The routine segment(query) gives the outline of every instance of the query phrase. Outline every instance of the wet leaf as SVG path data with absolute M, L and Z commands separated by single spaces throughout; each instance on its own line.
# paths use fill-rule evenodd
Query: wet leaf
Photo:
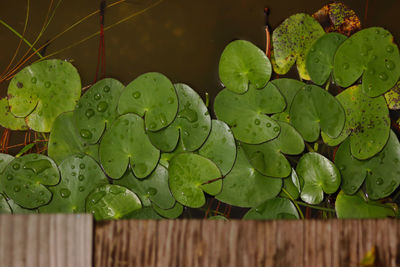
M 306 84 L 297 80 L 286 78 L 279 78 L 281 79 L 276 79 L 271 81 L 279 90 L 284 97 L 286 101 L 286 107 L 284 111 L 280 113 L 275 114 L 271 116 L 273 119 L 286 122 L 290 122 L 290 117 L 289 112 L 294 98 L 298 91 L 303 88 Z
M 160 159 L 159 163 L 163 166 L 168 169 L 171 159 L 176 155 L 183 152 L 188 152 L 182 143 L 182 140 L 179 140 L 177 145 L 174 151 L 161 153 Z
M 346 87 L 350 86 L 362 76 L 362 91 L 370 97 L 375 97 L 384 93 L 394 86 L 399 79 L 400 75 L 400 55 L 397 45 L 393 43 L 393 36 L 385 29 L 377 27 L 373 27 L 362 30 L 356 33 L 346 40 L 342 44 L 337 50 L 334 61 L 334 77 L 336 82 L 339 86 Z
M 342 3 L 339 2 L 335 3 L 331 3 L 326 5 L 312 15 L 324 28 L 325 32 L 338 32 L 347 36 L 349 36 L 355 32 L 361 29 L 361 23 L 355 12 Z
M 262 220 L 285 219 L 299 219 L 299 216 L 295 206 L 289 199 L 277 197 L 266 201 L 256 207 L 251 209 L 244 215 L 243 219 L 248 220 Z
M 342 175 L 342 190 L 347 194 L 355 194 L 365 180 L 366 182 L 366 191 L 370 199 L 381 199 L 387 197 L 393 193 L 400 184 L 400 145 L 395 133 L 391 131 L 389 139 L 383 150 L 373 157 L 367 160 L 358 160 L 351 155 L 350 150 L 350 145 L 348 140 L 342 143 L 336 154 L 335 163 L 338 167 Z
M 0 153 L 0 174 L 3 173 L 3 172 L 8 165 L 14 158 L 14 157 L 8 154 L 2 153 Z
M 216 199 L 228 204 L 241 207 L 254 207 L 259 205 L 266 200 L 271 199 L 277 196 L 281 190 L 282 184 L 282 179 L 267 177 L 256 171 L 247 159 L 243 150 L 239 145 L 237 151 L 237 158 L 233 168 L 229 174 L 224 178 L 222 192 L 216 196 Z
M 109 183 L 101 168 L 94 159 L 88 156 L 69 156 L 58 166 L 61 174 L 61 181 L 55 186 L 49 187 L 50 191 L 54 194 L 49 204 L 39 208 L 40 213 L 85 213 L 85 201 L 90 192 L 99 186 Z
M 387 103 L 389 109 L 393 110 L 397 110 L 400 109 L 400 81 L 398 81 L 395 86 L 385 93 L 384 96 Z
M 97 143 L 103 133 L 105 128 L 109 125 L 118 117 L 117 106 L 120 95 L 125 86 L 117 80 L 108 78 L 99 81 L 89 88 L 79 101 L 74 111 L 74 118 L 75 126 L 83 142 L 91 144 Z
M 340 45 L 346 40 L 346 36 L 338 33 L 329 33 L 324 35 L 314 42 L 306 56 L 306 67 L 311 79 L 314 83 L 318 85 L 322 85 L 327 82 L 333 69 L 334 57 L 337 50 Z
M 307 142 L 314 142 L 320 137 L 320 130 L 329 136 L 336 137 L 341 133 L 345 122 L 345 112 L 339 101 L 325 90 L 317 86 L 311 85 L 307 85 L 304 89 L 299 91 L 294 98 L 291 106 L 290 113 L 291 123 Z
M 7 200 L 13 214 L 36 214 L 38 213 L 38 209 L 27 209 L 22 207 L 14 202 L 12 199 L 9 199 Z
M 221 215 L 216 215 L 214 216 L 209 217 L 206 219 L 211 220 L 218 220 L 225 221 L 229 221 L 227 218 Z
M 143 74 L 126 86 L 120 97 L 118 108 L 119 114 L 134 113 L 144 118 L 146 129 L 153 131 L 157 131 L 171 124 L 178 112 L 178 98 L 173 85 L 167 77 L 159 73 L 152 72 Z
M 222 185 L 221 173 L 217 166 L 210 160 L 199 155 L 191 153 L 182 153 L 173 157 L 170 163 L 168 171 L 169 173 L 169 185 L 174 198 L 183 205 L 194 208 L 199 208 L 205 204 L 205 199 L 204 192 L 205 192 L 211 195 L 216 195 L 221 191 Z
M 343 107 L 346 114 L 346 121 L 342 133 L 335 139 L 329 138 L 324 132 L 322 135 L 324 142 L 331 146 L 335 146 L 339 144 L 350 135 L 351 154 L 358 159 L 367 159 L 373 156 L 382 150 L 389 137 L 390 127 L 390 123 L 389 112 L 383 96 L 371 98 L 363 94 L 361 90 L 361 86 L 354 86 L 347 89 L 338 95 L 336 97 Z
M 175 199 L 172 195 L 168 185 L 168 171 L 164 166 L 158 165 L 151 175 L 145 179 L 138 179 L 129 171 L 120 179 L 114 181 L 114 184 L 120 185 L 125 187 L 137 194 L 141 201 L 143 206 L 149 206 L 153 203 L 164 209 L 168 209 L 173 207 L 175 203 Z
M 273 31 L 272 38 L 272 42 L 273 50 L 271 56 L 271 61 L 275 72 L 279 74 L 286 74 L 295 62 L 297 63 L 297 68 L 301 79 L 309 80 L 310 78 L 306 70 L 305 59 L 307 53 L 314 41 L 315 41 L 325 33 L 320 24 L 310 16 L 304 13 L 300 13 L 291 16 L 288 18 Z
M 98 155 L 99 144 L 91 145 L 87 144 L 82 141 L 78 134 L 73 118 L 73 112 L 67 112 L 59 115 L 55 121 L 52 128 L 49 139 L 48 146 L 48 154 L 58 165 L 65 159 L 69 156 L 74 155 L 89 155 L 98 160 L 99 156 Z
M 38 62 L 22 69 L 11 81 L 8 88 L 8 97 L 11 113 L 17 117 L 26 117 L 25 120 L 29 127 L 38 132 L 48 132 L 51 130 L 53 123 L 57 116 L 64 112 L 73 110 L 80 97 L 81 91 L 81 83 L 79 75 L 76 69 L 69 63 L 62 60 L 52 59 Z
M 92 213 L 97 221 L 113 219 L 120 219 L 136 210 L 141 209 L 141 203 L 137 195 L 126 188 L 121 186 L 107 184 L 96 188 L 95 190 L 90 193 L 86 200 L 86 211 Z
M 113 123 L 108 131 L 104 135 L 100 144 L 99 152 L 101 165 L 102 165 L 105 171 L 111 178 L 116 179 L 120 178 L 126 171 L 129 163 L 132 170 L 136 177 L 143 178 L 147 176 L 156 168 L 160 155 L 160 151 L 153 146 L 145 132 L 143 119 L 134 114 L 130 113 L 121 116 Z
M 288 160 L 286 159 L 285 154 L 290 155 L 297 155 L 303 152 L 304 148 L 304 142 L 300 134 L 289 124 L 285 122 L 278 122 L 281 130 L 279 136 L 272 140 L 256 145 L 250 145 L 242 144 L 242 147 L 249 161 L 254 168 L 265 176 L 279 177 L 281 178 L 289 176 L 292 168 Z
M 175 84 L 175 88 L 178 95 L 179 107 L 177 116 L 173 122 L 168 127 L 156 132 L 148 132 L 148 135 L 152 143 L 160 150 L 166 152 L 170 152 L 174 150 L 177 145 L 179 139 L 181 139 L 183 145 L 187 151 L 193 151 L 199 148 L 205 141 L 210 132 L 211 126 L 211 119 L 208 110 L 200 96 L 190 87 L 184 84 Z
M 46 204 L 51 200 L 52 195 L 47 186 L 56 185 L 60 179 L 59 170 L 53 160 L 41 154 L 29 154 L 18 158 L 15 158 L 8 164 L 0 177 L 1 185 L 7 196 L 15 201 L 15 203 L 25 208 L 33 209 Z
M 0 99 L 0 125 L 5 128 L 12 130 L 27 130 L 28 128 L 24 119 L 22 118 L 15 117 L 10 111 L 9 103 L 8 102 L 7 98 L 4 98 Z
M 249 89 L 246 93 L 239 95 L 226 89 L 223 90 L 215 97 L 214 110 L 218 119 L 223 121 L 230 126 L 236 139 L 249 144 L 258 144 L 273 139 L 279 135 L 280 129 L 278 123 L 270 118 L 267 114 L 271 114 L 283 111 L 285 107 L 285 100 L 274 84 L 268 83 L 266 87 L 262 89 L 257 89 L 250 85 Z
M 342 219 L 347 219 L 354 218 L 352 219 L 371 218 L 378 218 L 395 217 L 396 214 L 391 205 L 387 204 L 382 204 L 376 201 L 366 201 L 361 195 L 362 191 L 355 195 L 347 195 L 341 190 L 336 199 L 335 206 L 337 217 Z
M 218 166 L 221 171 L 222 175 L 229 173 L 232 168 L 236 158 L 236 144 L 231 130 L 228 125 L 221 121 L 217 120 L 213 120 L 212 123 L 211 133 L 206 141 L 200 149 L 199 154 L 211 160 Z
M 167 209 L 163 209 L 154 204 L 152 206 L 155 211 L 161 216 L 168 219 L 175 219 L 179 217 L 183 212 L 183 205 L 178 202 L 175 202 L 175 205 L 171 208 Z
M 156 213 L 154 209 L 151 207 L 142 207 L 142 208 L 135 210 L 132 212 L 124 216 L 123 219 L 130 219 L 149 220 L 159 220 L 164 218 L 160 216 L 160 215 Z
M 296 171 L 300 179 L 304 179 L 304 185 L 302 189 L 301 195 L 301 199 L 307 203 L 314 205 L 321 203 L 324 197 L 324 192 L 328 194 L 332 194 L 336 192 L 340 186 L 341 180 L 340 172 L 336 167 L 330 160 L 319 154 L 314 152 L 309 152 L 301 157 L 296 167 Z
M 270 79 L 272 70 L 270 61 L 263 51 L 248 41 L 242 40 L 236 40 L 227 45 L 222 53 L 219 64 L 219 75 L 222 82 L 227 89 L 235 93 L 241 94 L 246 92 L 249 87 L 249 83 L 253 84 L 256 88 L 264 88 Z
M 2 194 L 0 192 L 0 214 L 11 214 L 12 212 L 12 211 L 7 201 L 6 197 Z
M 283 179 L 283 186 L 282 188 L 286 190 L 290 195 L 290 198 L 286 193 L 286 192 L 281 191 L 281 193 L 279 195 L 280 197 L 297 199 L 299 198 L 301 190 L 301 184 L 296 172 L 293 168 L 292 170 L 291 175 Z

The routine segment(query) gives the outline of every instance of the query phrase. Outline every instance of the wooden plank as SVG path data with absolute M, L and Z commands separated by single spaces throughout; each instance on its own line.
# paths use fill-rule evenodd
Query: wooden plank
M 400 266 L 400 220 L 318 220 L 296 221 L 239 221 L 233 220 L 228 222 L 220 221 L 192 220 L 130 221 L 110 221 L 96 225 L 94 256 L 96 267 L 113 266 L 155 266 L 159 267 L 168 266 L 186 267 L 207 266 L 305 266 L 325 266 L 329 267 L 344 266 L 359 266 L 360 261 L 371 248 L 375 247 L 378 255 L 377 266 Z
M 0 266 L 13 266 L 22 267 L 26 266 L 35 267 L 51 266 L 64 267 L 70 266 L 79 267 L 86 267 L 92 265 L 93 220 L 91 215 L 58 215 L 43 214 L 39 215 L 0 215 Z

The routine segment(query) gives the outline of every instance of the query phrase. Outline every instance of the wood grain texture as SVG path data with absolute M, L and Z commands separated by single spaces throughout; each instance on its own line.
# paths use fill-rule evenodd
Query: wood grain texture
M 85 267 L 92 266 L 93 228 L 93 219 L 91 215 L 58 215 L 42 214 L 40 215 L 0 215 L 0 266 L 15 267 L 43 267 L 50 266 L 65 267 L 69 266 L 78 267 Z
M 357 266 L 368 251 L 375 246 L 377 253 L 376 266 L 400 266 L 400 220 L 386 220 L 325 220 L 289 221 L 217 221 L 195 220 L 129 221 L 125 220 L 104 222 L 96 225 L 94 253 L 94 266 L 99 267 L 160 266 L 188 267 L 205 266 L 209 267 L 218 266 L 285 266 L 307 267 L 312 266 L 336 267 Z

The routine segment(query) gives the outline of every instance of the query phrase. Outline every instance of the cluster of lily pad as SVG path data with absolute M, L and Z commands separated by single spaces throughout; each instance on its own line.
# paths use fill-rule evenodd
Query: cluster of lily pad
M 17 74 L 10 83 L 7 97 L 1 100 L 0 125 L 13 130 L 24 130 L 30 128 L 38 132 L 50 132 L 47 156 L 42 154 L 10 155 L 0 153 L 0 181 L 1 199 L 0 212 L 74 213 L 91 212 L 97 220 L 127 218 L 178 218 L 185 207 L 198 208 L 205 206 L 207 197 L 214 197 L 225 204 L 250 209 L 245 215 L 245 219 L 300 218 L 302 214 L 299 204 L 314 207 L 329 207 L 328 196 L 335 199 L 334 207 L 338 218 L 360 218 L 397 216 L 397 206 L 388 200 L 400 184 L 400 145 L 396 135 L 391 129 L 389 108 L 399 108 L 394 101 L 399 98 L 397 85 L 400 75 L 400 54 L 391 34 L 383 28 L 375 27 L 361 30 L 349 37 L 335 32 L 327 33 L 315 19 L 306 14 L 297 14 L 290 17 L 274 30 L 272 37 L 273 47 L 271 62 L 263 51 L 248 41 L 236 40 L 227 45 L 220 58 L 219 75 L 224 87 L 216 96 L 213 110 L 217 119 L 212 119 L 207 106 L 195 90 L 183 83 L 173 83 L 163 74 L 154 72 L 142 74 L 126 86 L 115 79 L 107 78 L 97 82 L 81 95 L 81 84 L 78 72 L 70 63 L 60 60 L 45 60 L 27 67 Z M 270 80 L 274 72 L 284 76 L 296 62 L 301 80 L 286 78 Z M 334 159 L 318 150 L 320 146 L 337 147 Z M 328 89 L 331 82 L 345 90 L 335 96 Z

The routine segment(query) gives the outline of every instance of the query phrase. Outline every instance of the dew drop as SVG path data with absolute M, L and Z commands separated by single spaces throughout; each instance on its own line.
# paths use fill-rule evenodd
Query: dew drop
M 75 165 L 71 165 L 71 169 L 75 169 Z
M 19 192 L 21 190 L 20 186 L 16 185 L 16 187 L 15 185 L 13 189 L 14 191 L 15 192 Z
M 395 63 L 391 60 L 387 60 L 385 63 L 385 67 L 389 70 L 393 70 L 395 67 Z
M 85 169 L 85 167 L 86 167 L 84 163 L 82 163 L 79 165 L 80 169 Z
M 86 109 L 85 115 L 87 118 L 91 118 L 95 113 L 93 109 L 88 109 L 87 111 Z
M 94 99 L 96 100 L 100 100 L 101 96 L 98 92 L 97 94 L 94 95 Z
M 97 107 L 97 111 L 99 112 L 103 112 L 107 110 L 108 106 L 108 104 L 106 102 L 102 101 L 98 103 Z
M 80 192 L 83 192 L 85 189 L 85 187 L 81 186 L 78 188 Z
M 184 131 L 184 135 L 187 136 L 189 136 L 190 135 L 188 131 Z
M 148 187 L 147 193 L 148 195 L 153 196 L 157 194 L 157 189 L 156 189 L 152 187 L 150 187 L 149 189 Z
M 118 186 L 111 186 L 110 189 L 110 193 L 117 195 L 121 193 L 124 193 L 124 189 Z
M 380 33 L 379 29 L 376 29 L 375 32 L 375 34 L 379 34 Z
M 163 112 L 160 116 L 160 120 L 162 125 L 166 125 L 167 123 L 167 119 L 164 113 Z
M 197 113 L 192 109 L 190 107 L 190 103 L 187 103 L 183 109 L 178 113 L 178 118 L 183 118 L 187 120 L 192 123 L 197 121 L 198 119 Z
M 7 180 L 13 180 L 13 176 L 12 175 L 8 175 L 7 178 Z
M 394 50 L 393 46 L 391 45 L 387 45 L 386 50 L 388 53 L 392 53 Z
M 386 73 L 383 72 L 378 75 L 378 76 L 380 80 L 385 81 L 389 78 L 388 77 Z
M 137 99 L 140 98 L 141 94 L 141 93 L 137 91 L 132 94 L 133 98 Z
M 15 170 L 19 170 L 20 168 L 20 164 L 18 163 L 14 163 L 12 166 L 13 169 Z
M 37 78 L 36 77 L 32 77 L 31 79 L 31 83 L 36 84 L 37 80 Z
M 174 99 L 171 97 L 169 97 L 167 101 L 168 104 L 173 104 L 174 103 Z
M 345 69 L 345 70 L 349 68 L 349 64 L 348 63 L 344 63 L 343 65 L 343 69 Z
M 383 179 L 381 178 L 377 178 L 376 181 L 377 186 L 378 185 L 382 185 L 383 183 Z
M 81 104 L 79 103 L 74 107 L 77 109 L 81 108 Z
M 260 120 L 259 119 L 255 119 L 254 122 L 255 125 L 259 125 L 260 124 Z
M 94 193 L 91 197 L 90 202 L 92 202 L 94 204 L 98 203 L 106 194 L 106 192 L 102 191 L 101 191 Z
M 110 87 L 109 86 L 105 86 L 103 89 L 104 92 L 109 92 L 110 91 Z
M 151 128 L 149 129 L 155 129 L 157 127 L 156 123 L 152 122 L 154 123 L 151 123 L 149 127 Z
M 85 129 L 82 129 L 80 132 L 80 136 L 85 139 L 89 139 L 92 138 L 92 134 L 89 130 Z
M 273 128 L 274 132 L 278 132 L 280 130 L 279 127 L 277 127 L 277 126 Z
M 45 87 L 48 88 L 51 86 L 51 83 L 48 81 L 45 82 Z
M 269 127 L 267 128 L 271 127 L 271 123 L 267 122 L 269 123 L 266 123 L 266 127 Z

